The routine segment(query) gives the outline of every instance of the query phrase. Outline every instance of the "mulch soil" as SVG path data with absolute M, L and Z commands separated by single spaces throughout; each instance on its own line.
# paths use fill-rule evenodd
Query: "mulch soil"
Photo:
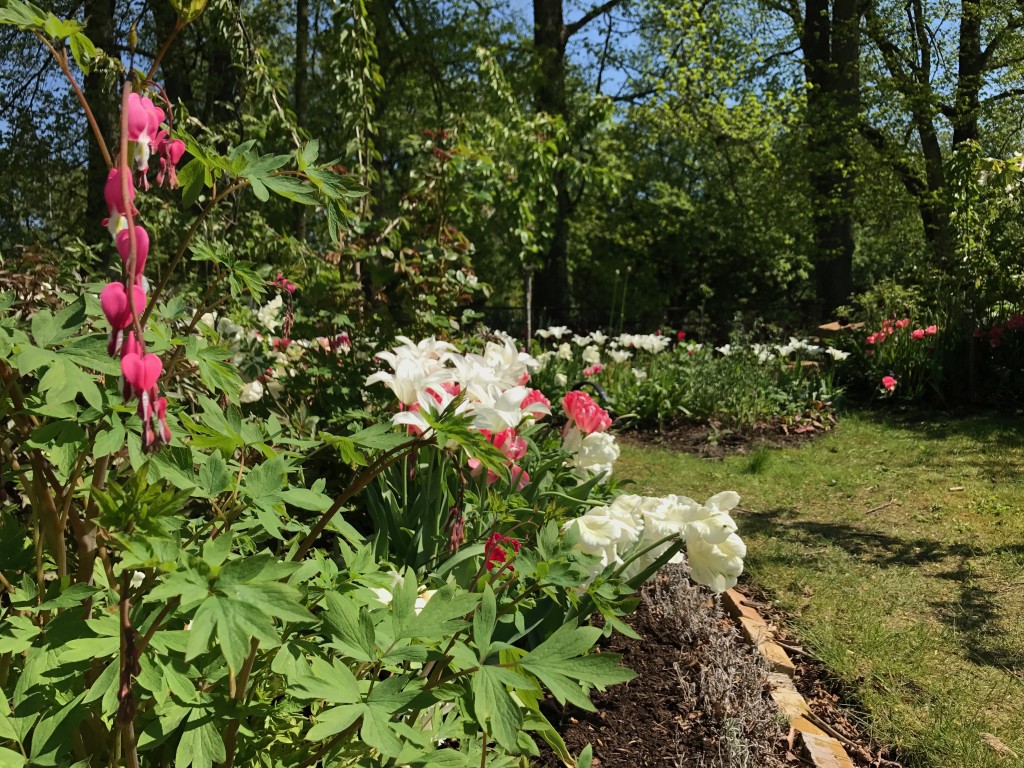
M 568 709 L 556 723 L 571 753 L 578 754 L 589 742 L 593 747 L 595 768 L 638 768 L 648 766 L 696 766 L 711 768 L 780 768 L 787 765 L 786 729 L 768 694 L 766 665 L 756 651 L 742 641 L 734 625 L 707 591 L 691 585 L 682 567 L 668 567 L 644 587 L 640 607 L 628 620 L 641 639 L 613 636 L 604 650 L 623 654 L 623 664 L 638 673 L 636 680 L 591 694 L 597 713 Z M 553 753 L 545 751 L 539 764 L 551 768 L 563 765 Z
M 631 430 L 619 433 L 619 438 L 627 442 L 664 447 L 676 451 L 694 454 L 703 458 L 715 459 L 730 455 L 748 453 L 761 447 L 794 447 L 804 445 L 829 431 L 835 423 L 833 414 L 823 414 L 819 420 L 807 420 L 801 424 L 763 423 L 748 427 L 727 428 L 715 421 L 696 422 L 692 420 L 680 419 L 670 423 L 659 429 Z
M 628 620 L 640 640 L 614 635 L 603 650 L 623 654 L 623 664 L 638 673 L 634 681 L 591 694 L 597 713 L 570 708 L 550 718 L 559 729 L 571 753 L 577 754 L 589 743 L 594 748 L 594 768 L 690 767 L 699 768 L 787 768 L 808 765 L 793 742 L 793 735 L 769 696 L 767 667 L 761 656 L 742 639 L 734 624 L 710 593 L 689 583 L 683 567 L 669 567 L 643 588 L 640 607 Z M 739 588 L 771 624 L 797 664 L 796 685 L 811 707 L 815 724 L 841 741 L 857 768 L 903 768 L 891 749 L 873 743 L 864 733 L 850 699 L 825 668 L 783 632 L 784 619 L 756 588 Z M 553 768 L 563 765 L 556 755 L 545 748 L 537 765 Z

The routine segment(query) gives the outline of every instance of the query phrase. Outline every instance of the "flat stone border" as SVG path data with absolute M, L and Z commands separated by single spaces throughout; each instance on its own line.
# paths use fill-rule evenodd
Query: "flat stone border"
M 737 623 L 746 640 L 758 650 L 770 667 L 769 679 L 770 693 L 781 713 L 789 719 L 791 729 L 797 736 L 803 756 L 818 768 L 856 768 L 841 743 L 809 720 L 810 706 L 794 685 L 795 665 L 783 648 L 775 642 L 768 624 L 754 608 L 746 604 L 744 596 L 734 589 L 729 589 L 722 596 L 724 607 Z

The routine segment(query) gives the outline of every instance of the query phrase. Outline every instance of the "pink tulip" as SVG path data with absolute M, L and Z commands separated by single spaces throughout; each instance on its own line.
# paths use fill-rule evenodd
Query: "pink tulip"
M 894 377 L 890 376 L 884 376 L 881 381 L 883 387 L 887 392 L 891 392 L 896 388 L 897 381 Z
M 911 332 L 911 338 L 915 340 L 919 340 L 924 338 L 926 334 L 925 329 L 916 329 Z
M 924 329 L 926 335 L 934 335 L 937 333 L 938 329 L 936 325 L 930 325 Z

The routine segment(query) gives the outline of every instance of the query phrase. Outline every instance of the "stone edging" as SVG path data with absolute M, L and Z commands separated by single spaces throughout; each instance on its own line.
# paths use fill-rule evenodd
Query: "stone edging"
M 746 640 L 757 649 L 770 667 L 769 682 L 771 696 L 782 714 L 788 718 L 792 731 L 796 733 L 803 756 L 817 768 L 856 768 L 840 742 L 825 732 L 809 720 L 810 709 L 808 703 L 795 687 L 793 680 L 796 668 L 794 663 L 782 647 L 775 642 L 768 624 L 754 608 L 746 604 L 744 596 L 733 588 L 722 594 L 723 606 L 738 624 Z

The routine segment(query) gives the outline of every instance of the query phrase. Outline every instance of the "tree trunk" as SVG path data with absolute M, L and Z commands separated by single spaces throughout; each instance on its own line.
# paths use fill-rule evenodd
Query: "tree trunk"
M 571 300 L 568 264 L 568 235 L 571 206 L 564 170 L 557 169 L 552 180 L 556 191 L 556 207 L 552 239 L 534 281 L 535 294 L 534 307 L 538 314 L 537 328 L 541 321 L 563 325 L 568 319 Z M 565 120 L 567 116 L 565 89 L 565 56 L 566 34 L 562 0 L 534 0 L 534 44 L 539 63 L 539 76 L 535 96 L 537 110 Z M 562 147 L 559 154 L 564 154 L 566 148 Z
M 306 129 L 307 121 L 308 42 L 309 38 L 309 0 L 296 0 L 296 53 L 294 79 L 294 109 L 297 129 Z M 306 240 L 307 232 L 306 206 L 297 203 L 294 208 L 294 226 L 296 239 L 302 242 Z
M 241 108 L 244 97 L 241 66 L 233 60 L 233 43 L 229 36 L 235 32 L 235 21 L 231 16 L 224 18 L 208 11 L 204 15 L 206 39 L 205 54 L 208 70 L 203 109 L 203 122 L 209 127 L 215 128 L 222 137 L 217 143 L 218 151 L 225 152 L 242 135 Z M 233 132 L 232 123 L 236 124 Z
M 806 0 L 804 24 L 801 40 L 805 61 L 805 75 L 810 87 L 807 96 L 806 126 L 810 185 L 814 199 L 813 228 L 815 272 L 822 316 L 828 315 L 847 301 L 852 291 L 852 268 L 854 247 L 853 214 L 855 187 L 855 150 L 854 141 L 859 114 L 860 9 L 857 0 L 835 0 L 831 13 L 828 0 Z
M 965 141 L 978 139 L 978 121 L 980 105 L 980 94 L 984 64 L 981 42 L 982 13 L 977 3 L 970 0 L 962 0 L 961 10 L 956 97 L 953 120 L 953 148 Z
M 86 205 L 86 225 L 84 229 L 86 241 L 96 244 L 110 236 L 99 223 L 108 216 L 103 191 L 109 169 L 91 130 L 87 130 L 88 136 L 87 177 L 88 193 Z M 84 92 L 108 147 L 116 147 L 116 127 L 118 123 L 118 94 L 116 83 L 99 68 L 94 68 L 84 79 Z M 87 33 L 96 46 L 111 55 L 115 55 L 115 0 L 86 0 L 84 10 L 88 22 Z

